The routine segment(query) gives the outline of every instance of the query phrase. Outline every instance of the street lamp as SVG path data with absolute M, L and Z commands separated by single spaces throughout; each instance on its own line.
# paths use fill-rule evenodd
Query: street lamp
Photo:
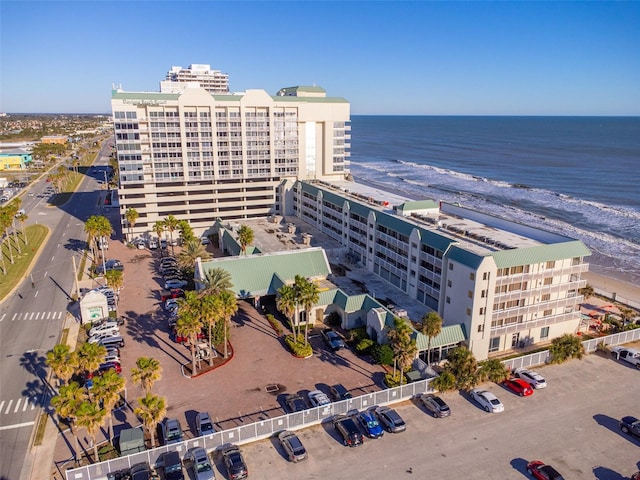
M 105 188 L 108 189 L 107 174 L 107 172 L 105 171 L 103 171 L 104 177 Z

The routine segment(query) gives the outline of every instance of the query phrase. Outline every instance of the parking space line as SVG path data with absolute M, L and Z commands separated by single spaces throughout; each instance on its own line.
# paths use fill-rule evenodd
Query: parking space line
M 32 312 L 30 317 L 29 320 L 32 320 L 35 314 L 35 312 Z
M 51 316 L 51 313 L 53 312 L 48 312 L 47 315 L 47 320 L 49 320 Z

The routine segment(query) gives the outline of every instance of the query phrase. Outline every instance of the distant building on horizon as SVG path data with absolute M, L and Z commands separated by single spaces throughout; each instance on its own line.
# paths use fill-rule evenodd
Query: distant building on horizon
M 160 82 L 160 91 L 163 93 L 175 93 L 182 90 L 187 86 L 184 84 L 198 85 L 210 93 L 215 94 L 225 94 L 229 93 L 229 83 L 228 74 L 222 72 L 218 70 L 212 70 L 209 64 L 191 64 L 187 69 L 179 66 L 174 66 L 167 72 L 165 80 Z

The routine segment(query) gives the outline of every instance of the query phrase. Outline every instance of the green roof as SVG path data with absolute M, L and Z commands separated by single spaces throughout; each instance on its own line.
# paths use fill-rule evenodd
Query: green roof
M 123 99 L 148 101 L 159 100 L 178 100 L 180 93 L 170 93 L 148 92 L 124 92 L 113 90 L 112 93 L 112 99 Z
M 572 258 L 577 258 L 591 255 L 591 253 L 581 240 L 574 240 L 566 242 L 542 245 L 526 248 L 520 248 L 508 250 L 504 250 L 490 253 L 494 258 L 497 268 L 503 268 L 515 266 L 535 264 L 550 261 Z
M 459 247 L 453 244 L 447 253 L 448 258 L 455 261 L 467 266 L 475 270 L 477 270 L 484 258 L 484 256 L 478 255 L 472 252 Z
M 403 212 L 409 212 L 413 211 L 430 209 L 439 208 L 438 202 L 431 200 L 422 200 L 420 201 L 407 201 L 398 206 L 398 211 Z
M 466 340 L 466 336 L 465 329 L 463 324 L 456 324 L 442 327 L 441 333 L 437 336 L 431 339 L 431 349 L 446 346 L 455 345 Z M 416 341 L 416 345 L 419 351 L 426 351 L 428 348 L 428 337 L 416 330 L 414 330 L 412 336 Z
M 201 263 L 204 272 L 214 268 L 224 268 L 231 276 L 233 286 L 232 291 L 241 298 L 271 294 L 275 294 L 282 284 L 288 281 L 293 281 L 296 275 L 301 275 L 307 278 L 326 277 L 330 272 L 329 264 L 323 249 L 317 247 L 293 252 L 288 251 L 269 254 L 247 255 L 220 258 Z
M 390 229 L 397 232 L 409 237 L 414 229 L 417 227 L 407 222 L 402 218 L 382 212 L 377 212 L 377 223 Z
M 279 92 L 288 93 L 306 92 L 307 93 L 327 93 L 322 87 L 316 86 L 293 86 L 291 87 L 285 87 L 280 89 Z

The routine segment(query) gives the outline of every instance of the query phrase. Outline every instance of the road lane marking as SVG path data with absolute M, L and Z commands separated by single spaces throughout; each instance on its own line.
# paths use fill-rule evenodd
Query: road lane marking
M 0 427 L 0 431 L 24 427 L 34 425 L 36 421 L 29 421 L 31 422 L 26 422 L 18 424 L 4 426 Z
M 1 412 L 4 406 L 5 402 L 6 401 L 1 401 L 0 404 L 0 412 Z
M 22 411 L 23 412 L 25 412 L 30 403 L 28 400 L 25 400 L 24 405 Z
M 5 414 L 9 413 L 9 411 L 11 408 L 12 402 L 13 404 L 13 399 L 11 399 L 8 404 L 7 409 L 5 412 Z
M 3 321 L 6 316 L 6 312 L 5 315 L 4 313 L 0 319 L 0 321 Z
M 41 312 L 37 312 L 35 320 L 38 320 Z
M 34 299 L 36 296 L 37 298 L 38 292 L 37 290 L 34 296 Z
M 53 312 L 48 312 L 47 316 L 47 320 L 49 320 L 51 316 L 51 313 Z
M 32 320 L 35 314 L 35 312 L 32 312 L 30 317 L 29 320 Z
M 48 273 L 48 272 L 49 271 L 45 272 L 44 277 L 47 277 Z
M 12 322 L 13 321 L 15 320 L 17 315 L 18 315 L 17 311 L 16 314 L 15 312 L 12 318 Z
M 15 408 L 13 412 L 13 413 L 17 413 L 18 409 L 19 409 L 22 398 L 19 398 L 16 403 Z

